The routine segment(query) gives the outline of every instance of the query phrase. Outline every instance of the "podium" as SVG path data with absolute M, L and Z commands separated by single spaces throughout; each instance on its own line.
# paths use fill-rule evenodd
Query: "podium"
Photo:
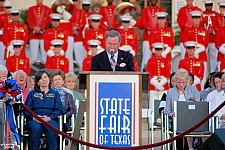
M 142 143 L 142 90 L 147 90 L 148 86 L 148 73 L 144 72 L 116 72 L 94 71 L 90 71 L 86 72 L 79 72 L 79 84 L 81 89 L 87 89 L 86 112 L 86 119 L 87 117 L 86 126 L 86 141 L 94 144 L 108 146 L 120 146 L 127 147 L 141 145 Z M 88 149 L 94 149 L 93 147 Z

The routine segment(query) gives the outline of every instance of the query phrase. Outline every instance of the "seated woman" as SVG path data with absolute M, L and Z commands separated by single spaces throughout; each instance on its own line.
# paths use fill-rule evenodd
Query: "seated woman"
M 58 117 L 64 114 L 62 102 L 61 102 L 59 93 L 51 89 L 51 78 L 50 71 L 46 69 L 43 69 L 36 72 L 35 77 L 35 85 L 34 90 L 30 91 L 29 93 L 25 105 L 30 109 L 36 114 L 43 119 L 43 121 L 47 122 L 56 128 L 58 128 Z M 24 114 L 27 120 L 27 126 L 29 134 L 28 139 L 28 148 L 34 150 L 38 150 L 40 145 L 40 139 L 42 132 L 44 132 L 46 137 L 46 143 L 47 149 L 57 150 L 57 138 L 58 134 L 49 128 L 44 125 L 26 111 L 25 110 Z
M 70 127 L 70 122 L 69 124 L 70 119 L 69 119 L 74 113 L 76 116 L 76 108 L 73 97 L 72 96 L 72 95 L 67 92 L 63 89 L 64 79 L 65 81 L 65 75 L 62 71 L 62 70 L 57 69 L 52 71 L 52 77 L 53 83 L 52 81 L 53 89 L 53 90 L 58 91 L 60 95 L 61 101 L 63 105 L 66 116 L 68 121 L 67 122 L 67 127 Z
M 196 87 L 195 86 L 187 85 L 188 80 L 189 76 L 189 74 L 186 70 L 181 68 L 177 70 L 174 77 L 176 85 L 175 87 L 171 88 L 167 91 L 166 101 L 165 114 L 169 114 L 169 115 L 171 118 L 174 114 L 175 116 L 173 105 L 174 107 L 174 101 L 185 101 L 191 98 L 193 98 L 199 101 L 200 99 L 200 95 Z M 193 144 L 192 146 L 193 140 L 193 138 L 187 138 L 189 149 L 193 149 Z

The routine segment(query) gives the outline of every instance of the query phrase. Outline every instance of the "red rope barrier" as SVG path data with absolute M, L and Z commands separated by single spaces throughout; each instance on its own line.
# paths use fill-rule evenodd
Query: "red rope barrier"
M 219 105 L 212 113 L 205 117 L 205 118 L 195 125 L 182 133 L 174 137 L 167 140 L 152 144 L 139 146 L 129 147 L 111 147 L 107 146 L 97 145 L 87 142 L 74 138 L 61 131 L 44 121 L 39 117 L 25 105 L 23 103 L 19 103 L 22 108 L 23 108 L 39 121 L 43 124 L 45 125 L 57 133 L 68 139 L 81 144 L 84 145 L 91 147 L 102 149 L 115 149 L 113 150 L 119 149 L 123 149 L 125 148 L 131 150 L 142 149 L 146 149 L 161 146 L 171 142 L 180 138 L 193 131 L 199 127 L 212 117 L 225 105 L 225 101 Z

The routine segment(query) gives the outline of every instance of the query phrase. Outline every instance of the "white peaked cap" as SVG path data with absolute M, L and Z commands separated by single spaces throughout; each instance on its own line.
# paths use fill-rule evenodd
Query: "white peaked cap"
M 22 40 L 13 40 L 9 43 L 11 43 L 11 45 L 23 45 L 24 43 L 24 41 Z
M 12 2 L 8 1 L 6 2 L 4 2 L 4 7 L 12 7 Z
M 191 11 L 190 13 L 193 18 L 195 16 L 198 17 L 202 16 L 203 13 L 200 11 Z
M 151 45 L 155 48 L 159 48 L 163 49 L 165 45 L 162 43 L 154 43 Z
M 169 14 L 166 12 L 157 12 L 155 13 L 156 17 L 165 17 Z
M 202 1 L 206 4 L 210 4 L 214 2 L 213 0 L 204 0 Z
M 54 13 L 49 15 L 51 16 L 50 17 L 53 19 L 61 19 L 62 17 L 62 15 Z
M 89 16 L 90 20 L 100 20 L 102 17 L 102 15 L 97 14 L 93 14 Z
M 193 41 L 188 41 L 183 44 L 187 47 L 195 47 L 197 44 L 197 42 Z
M 134 18 L 132 16 L 131 17 L 129 13 L 121 16 L 120 15 L 120 19 L 123 21 L 129 21 Z
M 102 43 L 98 40 L 88 40 L 88 44 L 90 45 L 94 45 L 98 46 Z
M 94 0 L 81 0 L 82 4 L 91 4 L 93 1 Z
M 10 9 L 10 13 L 20 13 L 20 9 L 14 8 L 12 9 Z
M 52 40 L 51 43 L 53 46 L 56 45 L 63 45 L 64 41 L 62 40 Z
M 217 3 L 219 4 L 217 5 L 221 6 L 225 6 L 225 1 L 222 1 Z
M 122 45 L 124 46 L 120 47 L 120 49 L 127 51 L 132 50 L 132 47 L 129 45 Z

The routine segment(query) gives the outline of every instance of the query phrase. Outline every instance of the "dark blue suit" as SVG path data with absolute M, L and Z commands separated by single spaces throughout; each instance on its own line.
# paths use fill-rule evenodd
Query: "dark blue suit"
M 92 59 L 91 67 L 90 71 L 113 71 L 107 54 L 107 51 L 104 51 L 94 56 Z M 118 54 L 117 63 L 115 70 L 116 71 L 134 71 L 133 55 L 131 53 L 123 51 L 124 50 L 118 50 Z M 127 64 L 123 67 L 118 66 L 122 63 Z

